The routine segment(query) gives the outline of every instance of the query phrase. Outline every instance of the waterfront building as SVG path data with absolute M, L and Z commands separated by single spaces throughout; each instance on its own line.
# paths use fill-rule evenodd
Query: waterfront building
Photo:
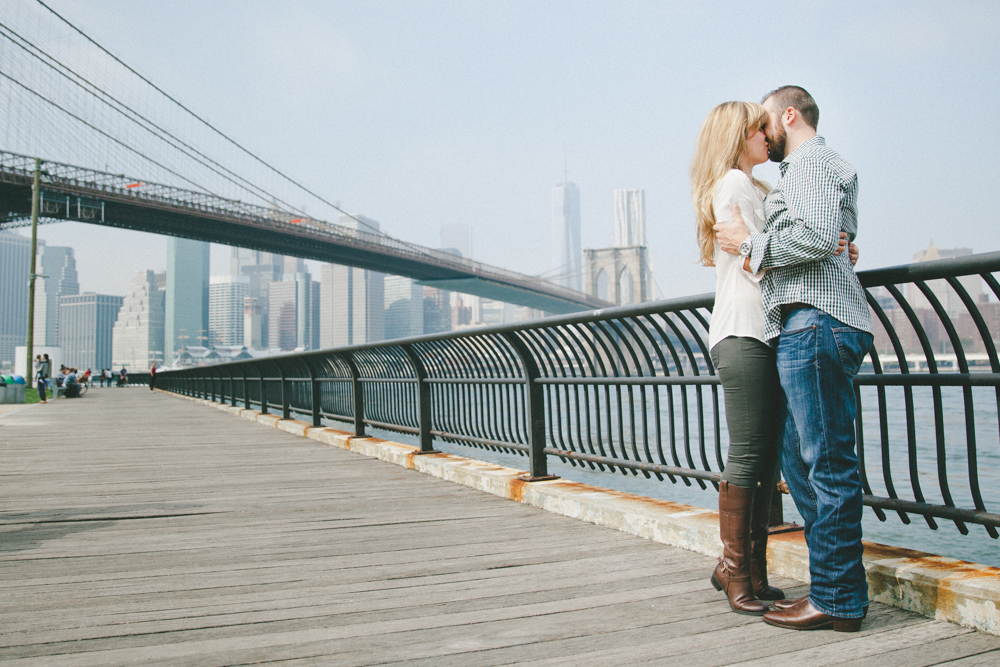
M 268 286 L 268 348 L 289 351 L 297 349 L 306 350 L 319 348 L 319 332 L 317 326 L 321 292 L 320 284 L 312 279 L 309 273 L 286 274 L 283 281 L 272 281 Z
M 28 286 L 31 257 L 31 239 L 9 231 L 0 231 L 0 368 L 13 368 L 15 361 L 15 346 L 26 345 L 26 339 L 28 312 Z
M 950 316 L 968 312 L 957 292 L 943 279 L 926 281 L 928 286 Z M 963 257 L 973 254 L 972 249 L 966 247 L 944 248 L 937 248 L 931 239 L 928 248 L 915 253 L 913 259 L 915 263 Z M 915 310 L 929 310 L 933 308 L 927 299 L 913 283 L 908 283 L 905 288 L 905 298 Z M 977 274 L 956 278 L 974 301 L 979 301 L 979 296 L 983 291 L 983 279 Z
M 333 264 L 325 264 L 321 270 L 321 300 L 319 310 L 321 347 L 328 348 L 377 342 L 385 339 L 385 274 L 379 272 Z M 358 233 L 376 234 L 380 228 L 378 221 L 359 215 L 355 216 L 341 215 L 338 221 L 340 225 Z
M 411 279 L 399 276 L 386 276 L 384 280 L 385 322 L 385 339 L 389 340 L 414 336 L 418 336 L 424 333 L 424 313 L 423 294 L 424 288 Z
M 248 296 L 244 298 L 243 325 L 243 346 L 249 350 L 265 349 L 267 340 L 263 335 L 263 308 L 258 298 Z
M 442 225 L 440 229 L 440 248 L 450 251 L 457 251 L 458 256 L 469 259 L 473 257 L 473 244 L 472 227 L 467 224 L 455 223 Z
M 212 347 L 223 346 L 244 345 L 244 323 L 245 299 L 249 297 L 250 279 L 244 275 L 224 275 L 210 277 L 209 296 L 209 339 Z
M 210 243 L 175 237 L 168 237 L 167 253 L 164 352 L 168 364 L 172 362 L 179 351 L 187 345 L 204 345 L 208 337 L 209 315 Z
M 123 297 L 88 293 L 59 297 L 59 333 L 63 364 L 83 370 L 88 368 L 96 372 L 104 368 L 111 368 L 113 359 L 113 329 L 124 301 Z
M 248 296 L 256 299 L 261 312 L 260 324 L 261 328 L 260 346 L 266 347 L 268 339 L 268 287 L 271 282 L 281 281 L 285 272 L 285 256 L 268 252 L 239 248 L 231 248 L 230 274 L 236 276 L 241 275 L 246 277 L 250 280 Z
M 581 238 L 580 197 L 578 188 L 572 182 L 564 182 L 554 188 L 552 194 L 552 229 L 553 269 L 556 273 L 553 282 L 578 291 L 582 291 L 583 279 L 583 268 Z
M 428 286 L 423 286 L 424 333 L 429 334 L 446 332 L 451 330 L 452 321 L 451 308 L 451 292 Z
M 117 368 L 123 366 L 134 371 L 146 371 L 154 360 L 161 364 L 164 358 L 165 306 L 165 293 L 157 289 L 155 274 L 150 270 L 141 270 L 136 272 L 121 305 L 112 333 L 112 365 Z
M 34 345 L 60 346 L 60 330 L 59 325 L 61 309 L 60 297 L 79 294 L 79 286 L 73 249 L 68 247 L 49 246 L 39 240 L 36 255 L 36 274 L 34 320 Z
M 614 191 L 615 205 L 615 223 L 614 246 L 619 247 L 646 246 L 644 189 L 620 189 Z

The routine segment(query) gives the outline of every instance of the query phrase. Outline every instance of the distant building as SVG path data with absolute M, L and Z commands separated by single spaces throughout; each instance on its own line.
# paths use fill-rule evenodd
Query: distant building
M 165 294 L 157 289 L 155 274 L 150 270 L 141 270 L 136 272 L 130 284 L 128 292 L 124 298 L 113 329 L 112 340 L 112 365 L 117 368 L 123 366 L 134 371 L 145 371 L 154 360 L 162 364 L 164 356 L 164 344 Z
M 432 287 L 423 286 L 424 330 L 425 334 L 441 333 L 450 331 L 452 322 L 451 309 L 451 292 Z
M 385 339 L 389 340 L 421 335 L 424 333 L 424 322 L 423 287 L 415 283 L 412 279 L 398 276 L 386 276 L 384 280 L 385 326 Z
M 34 346 L 44 345 L 55 346 L 60 345 L 60 331 L 59 327 L 60 309 L 60 297 L 79 294 L 79 286 L 73 249 L 68 247 L 49 246 L 39 241 L 36 256 L 36 274 L 34 321 Z
M 647 246 L 646 235 L 644 189 L 620 189 L 614 191 L 615 205 L 615 223 L 614 246 L 619 247 Z
M 28 305 L 28 286 L 31 257 L 31 242 L 29 238 L 8 231 L 0 231 L 0 368 L 12 368 L 15 361 L 15 346 L 26 344 Z
M 211 347 L 244 345 L 244 329 L 245 299 L 249 297 L 250 279 L 244 275 L 223 275 L 210 277 L 209 296 L 209 335 Z
M 321 347 L 326 348 L 377 342 L 385 339 L 385 274 L 379 272 L 333 264 L 327 264 L 322 267 L 321 284 L 321 301 L 319 309 Z M 339 224 L 360 234 L 366 233 L 371 234 L 377 233 L 380 227 L 378 222 L 362 215 L 352 216 L 343 215 L 338 219 Z
M 205 345 L 208 337 L 209 321 L 210 243 L 175 237 L 169 237 L 167 248 L 166 288 L 165 301 L 165 330 L 164 349 L 167 364 L 171 363 L 178 352 L 187 345 Z
M 653 299 L 653 283 L 648 251 L 646 244 L 644 190 L 615 190 L 615 224 L 614 247 L 583 250 L 584 260 L 585 291 L 589 294 L 618 305 L 634 304 Z
M 278 254 L 242 248 L 231 248 L 230 274 L 246 276 L 250 280 L 249 297 L 256 299 L 261 311 L 261 341 L 260 345 L 266 347 L 268 336 L 268 286 L 271 282 L 280 281 L 285 273 L 285 256 Z
M 471 259 L 473 255 L 473 242 L 472 227 L 467 224 L 456 223 L 442 225 L 440 231 L 440 248 L 458 251 L 458 255 L 464 258 Z
M 582 292 L 583 280 L 583 268 L 581 238 L 580 199 L 579 191 L 574 183 L 566 182 L 556 186 L 552 193 L 552 233 L 553 269 L 556 273 L 553 282 Z
M 104 368 L 111 368 L 113 359 L 113 329 L 124 301 L 123 297 L 86 293 L 81 295 L 61 296 L 59 302 L 59 332 L 63 363 L 69 366 L 97 371 Z
M 268 286 L 268 347 L 285 351 L 300 349 L 306 350 L 319 348 L 319 332 L 317 327 L 321 292 L 320 284 L 312 279 L 309 273 L 287 274 L 284 280 L 271 282 Z
M 484 298 L 479 298 L 476 302 L 476 308 L 473 314 L 474 323 L 485 326 L 504 324 L 504 319 L 505 305 L 503 302 Z
M 955 290 L 943 279 L 927 281 L 928 286 L 949 315 L 955 315 L 967 311 L 961 299 Z M 943 249 L 937 249 L 931 240 L 928 248 L 914 254 L 914 263 L 970 256 L 973 251 L 969 248 L 962 247 Z M 977 274 L 959 277 L 958 281 L 974 301 L 978 301 L 983 289 L 983 279 Z M 905 287 L 905 296 L 907 300 L 914 309 L 931 309 L 932 307 L 928 300 L 913 283 L 907 283 Z
M 258 298 L 252 297 L 247 297 L 244 299 L 243 324 L 243 346 L 249 350 L 265 349 L 267 341 L 263 334 L 263 308 Z

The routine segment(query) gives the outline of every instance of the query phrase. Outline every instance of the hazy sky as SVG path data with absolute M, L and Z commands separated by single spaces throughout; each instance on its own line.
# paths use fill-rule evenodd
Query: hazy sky
M 1000 2 L 854 2 L 785 4 L 741 2 L 392 2 L 366 1 L 313 2 L 48 0 L 53 7 L 149 78 L 258 153 L 345 207 L 381 221 L 383 231 L 407 240 L 436 247 L 441 223 L 468 223 L 474 227 L 475 258 L 531 274 L 551 269 L 550 189 L 563 178 L 563 164 L 580 190 L 584 248 L 612 244 L 614 188 L 645 188 L 649 247 L 657 282 L 667 297 L 713 290 L 713 270 L 698 268 L 687 172 L 700 122 L 713 105 L 731 99 L 755 99 L 781 84 L 801 84 L 815 96 L 821 111 L 820 134 L 859 170 L 861 269 L 908 262 L 932 238 L 938 247 L 967 246 L 978 252 L 1000 249 L 994 230 L 1000 220 L 995 202 L 1000 184 L 1000 74 L 997 51 Z M 71 223 L 43 227 L 41 238 L 76 247 L 82 289 L 122 295 L 134 269 L 165 266 L 165 241 L 161 238 Z M 228 270 L 227 249 L 214 250 L 213 273 Z M 769 164 L 759 174 L 773 183 L 778 171 Z

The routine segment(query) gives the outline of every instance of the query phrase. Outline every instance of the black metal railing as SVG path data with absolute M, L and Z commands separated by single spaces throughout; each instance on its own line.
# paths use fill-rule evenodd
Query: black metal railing
M 726 459 L 721 387 L 706 344 L 714 296 L 710 294 L 374 344 L 163 372 L 157 379 L 159 388 L 290 416 L 305 415 L 317 426 L 324 420 L 352 423 L 354 435 L 363 436 L 368 426 L 417 436 L 422 452 L 432 452 L 435 439 L 528 456 L 531 479 L 548 478 L 548 456 L 593 469 L 715 487 Z M 1000 368 L 995 341 L 1000 339 L 1000 286 L 993 274 L 1000 270 L 1000 252 L 859 272 L 876 321 L 875 343 L 855 383 L 859 405 L 856 429 L 866 504 L 884 521 L 888 510 L 908 524 L 915 513 L 936 529 L 936 519 L 952 520 L 964 535 L 968 524 L 980 524 L 996 539 L 1000 515 L 987 509 L 1000 503 Z

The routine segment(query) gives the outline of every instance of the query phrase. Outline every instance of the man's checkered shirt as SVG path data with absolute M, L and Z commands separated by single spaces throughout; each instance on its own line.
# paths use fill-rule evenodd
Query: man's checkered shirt
M 824 138 L 817 136 L 806 141 L 780 163 L 781 178 L 765 199 L 766 232 L 752 235 L 751 269 L 755 273 L 762 269 L 768 269 L 761 282 L 761 290 L 767 321 L 765 334 L 768 340 L 778 337 L 781 331 L 781 305 L 801 302 L 818 308 L 846 325 L 871 333 L 872 322 L 864 291 L 851 266 L 847 251 L 835 256 L 841 230 L 847 232 L 849 242 L 857 236 L 857 177 L 854 168 L 837 153 L 826 147 Z

